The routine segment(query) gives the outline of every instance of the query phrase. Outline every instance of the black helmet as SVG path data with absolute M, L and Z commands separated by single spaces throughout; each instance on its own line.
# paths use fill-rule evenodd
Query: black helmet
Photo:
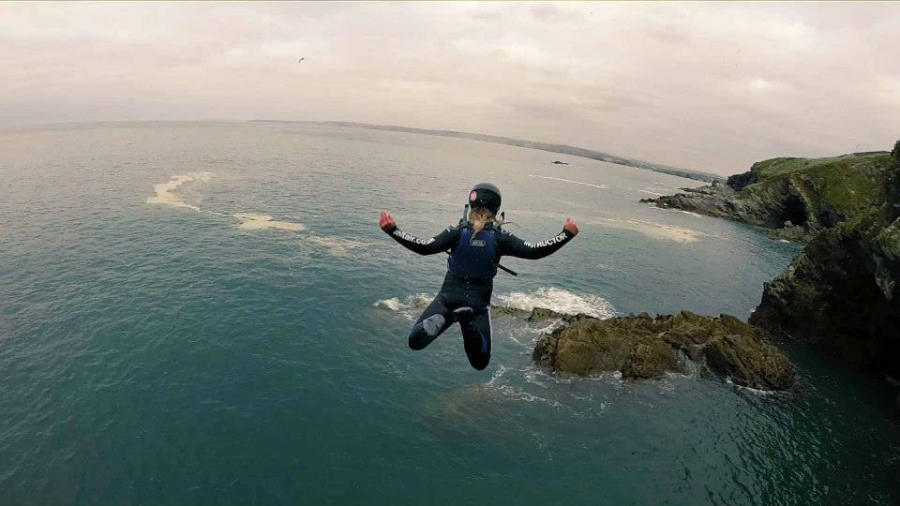
M 469 204 L 472 209 L 482 208 L 486 208 L 494 214 L 498 213 L 501 203 L 501 195 L 499 190 L 495 185 L 488 183 L 478 183 L 470 192 L 468 200 Z

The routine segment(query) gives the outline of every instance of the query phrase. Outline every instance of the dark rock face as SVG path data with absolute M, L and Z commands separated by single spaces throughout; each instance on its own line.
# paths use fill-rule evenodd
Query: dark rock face
M 884 177 L 884 202 L 852 220 L 820 233 L 809 242 L 784 273 L 772 282 L 765 284 L 761 302 L 750 319 L 751 323 L 800 341 L 810 343 L 857 365 L 882 373 L 900 376 L 900 215 L 900 141 L 894 149 Z
M 759 181 L 759 173 L 752 170 L 742 174 L 733 175 L 727 178 L 726 185 L 738 192 L 742 191 L 747 186 Z
M 811 209 L 810 203 L 803 192 L 789 181 L 784 180 L 752 195 L 743 195 L 729 186 L 715 183 L 709 186 L 693 189 L 685 188 L 686 193 L 660 197 L 656 199 L 643 199 L 642 202 L 653 203 L 662 208 L 671 208 L 689 211 L 710 216 L 729 219 L 771 229 L 793 228 L 792 236 L 806 237 L 822 228 Z
M 793 369 L 788 359 L 775 348 L 764 341 L 764 332 L 728 315 L 722 315 L 718 318 L 706 317 L 684 311 L 676 315 L 664 315 L 653 318 L 646 314 L 602 320 L 582 315 L 568 318 L 568 325 L 542 336 L 535 347 L 532 357 L 536 363 L 549 367 L 559 374 L 587 375 L 605 372 L 620 371 L 625 378 L 657 378 L 668 372 L 684 372 L 683 356 L 695 361 L 705 361 L 711 371 L 722 376 L 730 377 L 735 384 L 764 390 L 783 390 L 791 387 L 794 378 Z
M 900 154 L 900 140 L 898 140 L 894 147 L 892 156 L 888 166 L 886 178 L 886 201 L 889 206 L 886 210 L 888 219 L 895 219 L 900 216 Z
M 522 317 L 529 321 L 533 321 L 547 319 L 574 318 L 571 316 L 567 315 L 545 308 L 536 307 L 530 310 L 526 310 L 517 308 L 502 306 L 497 306 L 491 305 L 491 315 L 497 317 L 501 316 Z

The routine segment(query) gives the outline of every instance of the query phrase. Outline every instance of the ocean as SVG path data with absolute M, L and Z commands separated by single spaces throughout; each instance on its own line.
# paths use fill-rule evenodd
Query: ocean
M 528 241 L 551 238 L 571 216 L 582 233 L 557 253 L 540 261 L 504 260 L 519 276 L 498 273 L 493 305 L 610 317 L 635 313 L 727 313 L 746 319 L 759 301 L 763 284 L 786 268 L 799 246 L 769 239 L 758 229 L 718 219 L 651 207 L 638 200 L 703 183 L 639 169 L 529 149 L 462 139 L 309 124 L 165 122 L 78 124 L 0 130 L 0 478 L 0 505 L 145 505 L 542 504 L 796 505 L 897 504 L 900 500 L 900 426 L 889 388 L 794 344 L 778 343 L 797 365 L 799 385 L 788 393 L 768 394 L 740 388 L 696 368 L 686 374 L 645 381 L 624 381 L 617 373 L 586 379 L 558 378 L 531 363 L 532 346 L 551 323 L 495 316 L 492 364 L 481 373 L 469 367 L 456 326 L 422 352 L 407 349 L 407 331 L 441 285 L 447 255 L 418 256 L 395 243 L 376 226 L 381 209 L 390 211 L 404 231 L 427 238 L 458 221 L 470 187 L 483 180 L 501 187 L 508 230 Z

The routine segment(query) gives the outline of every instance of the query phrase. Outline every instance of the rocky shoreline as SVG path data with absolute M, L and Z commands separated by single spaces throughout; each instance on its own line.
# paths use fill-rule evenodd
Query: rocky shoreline
M 564 325 L 542 335 L 533 350 L 532 359 L 534 363 L 548 368 L 558 375 L 588 376 L 608 372 L 620 372 L 625 379 L 657 379 L 668 373 L 686 373 L 688 360 L 739 386 L 768 391 L 787 390 L 794 384 L 794 372 L 790 361 L 775 347 L 766 343 L 766 332 L 729 315 L 722 315 L 716 318 L 698 315 L 685 310 L 676 315 L 659 315 L 654 318 L 645 313 L 607 319 L 601 319 L 586 315 L 564 315 L 539 307 L 530 312 L 509 308 L 492 308 L 496 316 L 504 315 L 523 316 L 529 321 L 561 319 Z
M 888 152 L 850 154 L 838 157 L 821 159 L 779 158 L 756 163 L 749 172 L 732 176 L 723 183 L 717 181 L 699 188 L 683 188 L 684 193 L 640 201 L 662 208 L 669 208 L 729 219 L 769 229 L 771 237 L 805 242 L 824 230 L 855 218 L 883 199 L 880 184 L 891 156 Z
M 495 314 L 519 314 L 531 320 L 561 318 L 563 325 L 541 336 L 533 351 L 533 361 L 563 375 L 588 375 L 619 370 L 624 378 L 657 378 L 669 372 L 684 372 L 688 359 L 737 385 L 764 390 L 786 390 L 794 383 L 793 367 L 787 358 L 768 342 L 774 337 L 800 341 L 874 373 L 900 378 L 900 173 L 900 140 L 891 152 L 859 153 L 828 159 L 811 160 L 787 158 L 756 163 L 750 172 L 730 177 L 725 185 L 718 183 L 645 202 L 739 221 L 771 229 L 775 237 L 809 241 L 780 277 L 765 284 L 760 303 L 747 323 L 726 314 L 714 318 L 683 311 L 676 315 L 634 315 L 603 320 L 586 315 L 566 316 L 542 308 L 528 312 L 507 308 L 494 308 Z
M 750 322 L 777 334 L 809 344 L 843 360 L 875 373 L 900 377 L 900 254 L 900 142 L 898 140 L 881 186 L 884 196 L 881 205 L 873 206 L 855 219 L 823 232 L 813 238 L 779 277 L 764 286 L 761 302 L 750 318 Z

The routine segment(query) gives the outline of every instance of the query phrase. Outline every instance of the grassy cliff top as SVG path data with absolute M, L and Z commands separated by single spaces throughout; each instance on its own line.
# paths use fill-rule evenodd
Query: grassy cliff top
M 883 183 L 880 176 L 889 164 L 890 152 L 873 152 L 871 153 L 855 153 L 836 157 L 812 159 L 804 158 L 777 158 L 755 163 L 752 170 L 758 173 L 759 181 L 748 188 L 753 194 L 753 190 L 767 190 L 787 178 L 796 186 L 807 190 L 818 204 L 830 206 L 843 212 L 851 214 L 874 203 L 882 198 Z
M 793 172 L 802 171 L 834 170 L 843 171 L 858 171 L 866 168 L 885 167 L 890 158 L 890 152 L 880 151 L 881 152 L 856 153 L 827 158 L 795 158 L 785 157 L 771 159 L 755 163 L 751 169 L 759 173 L 760 180 Z

